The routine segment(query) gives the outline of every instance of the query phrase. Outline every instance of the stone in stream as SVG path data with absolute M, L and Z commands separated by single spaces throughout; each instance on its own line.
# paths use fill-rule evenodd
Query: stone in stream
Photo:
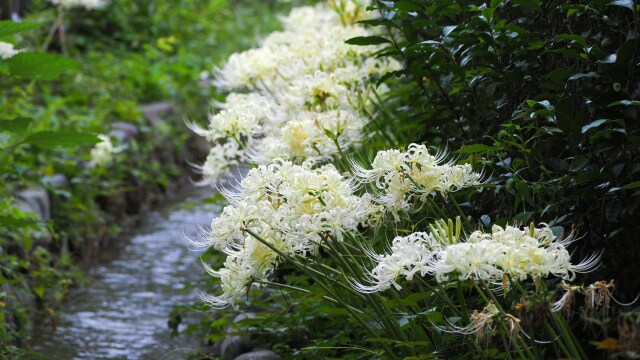
M 42 177 L 40 180 L 43 185 L 48 188 L 64 188 L 68 186 L 69 182 L 66 176 L 62 174 L 53 174 L 55 175 Z
M 260 350 L 258 351 L 254 351 L 242 354 L 233 360 L 279 360 L 280 356 L 276 353 L 270 350 Z
M 230 335 L 225 338 L 222 342 L 220 348 L 220 354 L 223 359 L 234 359 L 243 354 L 253 349 L 252 343 L 250 337 L 247 335 Z
M 155 125 L 163 121 L 164 117 L 173 113 L 174 109 L 173 103 L 169 102 L 158 102 L 144 105 L 143 110 L 144 115 L 151 125 Z
M 27 212 L 32 212 L 38 215 L 42 221 L 46 221 L 50 219 L 50 200 L 47 191 L 42 188 L 38 187 L 36 188 L 30 188 L 19 191 L 16 195 L 17 205 L 20 210 Z
M 223 359 L 235 359 L 236 357 L 253 349 L 254 345 L 251 340 L 250 336 L 242 334 L 233 334 L 238 332 L 238 330 L 234 328 L 227 328 L 227 337 L 221 342 L 220 349 L 220 354 Z M 257 317 L 256 313 L 249 312 L 237 314 L 233 320 L 233 323 L 238 323 L 246 319 L 253 319 Z
M 123 143 L 128 143 L 132 140 L 137 138 L 139 134 L 139 130 L 137 126 L 131 123 L 125 122 L 116 122 L 111 125 L 112 130 L 108 133 L 112 136 L 118 139 Z

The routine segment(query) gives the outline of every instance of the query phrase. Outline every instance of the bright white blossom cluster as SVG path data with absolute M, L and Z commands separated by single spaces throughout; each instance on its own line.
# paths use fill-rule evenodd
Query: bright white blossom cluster
M 219 296 L 205 296 L 206 301 L 216 307 L 232 305 L 241 298 L 252 281 L 264 280 L 275 268 L 282 256 L 316 254 L 321 242 L 329 237 L 342 242 L 344 232 L 355 232 L 358 226 L 368 223 L 372 216 L 379 212 L 379 207 L 373 204 L 368 196 L 361 197 L 354 194 L 353 184 L 342 176 L 334 166 L 328 165 L 313 169 L 311 161 L 298 165 L 277 158 L 272 164 L 260 166 L 251 170 L 241 182 L 236 192 L 225 191 L 225 195 L 230 202 L 219 217 L 212 221 L 210 234 L 204 242 L 192 242 L 197 247 L 213 247 L 226 253 L 227 257 L 223 269 L 217 270 L 206 267 L 210 274 L 221 279 L 223 294 Z
M 363 18 L 367 1 L 337 0 L 312 6 L 295 8 L 283 21 L 284 30 L 270 34 L 262 43 L 260 47 L 232 55 L 223 67 L 216 69 L 214 85 L 223 90 L 232 91 L 218 112 L 210 116 L 208 128 L 202 129 L 193 124 L 189 124 L 194 131 L 214 143 L 208 161 L 200 167 L 205 182 L 213 183 L 239 163 L 246 162 L 266 164 L 277 158 L 299 162 L 306 160 L 327 160 L 361 141 L 363 128 L 369 120 L 359 110 L 371 105 L 370 97 L 375 89 L 370 79 L 400 68 L 400 63 L 389 58 L 377 59 L 371 56 L 380 48 L 375 46 L 352 46 L 345 43 L 346 39 L 372 35 L 371 31 L 356 23 Z M 375 91 L 382 94 L 386 87 L 380 86 Z
M 0 41 L 0 59 L 7 59 L 12 57 L 21 51 L 15 50 L 13 44 Z
M 114 147 L 112 142 L 109 136 L 102 134 L 98 135 L 101 141 L 96 144 L 90 153 L 91 157 L 91 161 L 90 163 L 92 166 L 103 167 L 110 165 L 114 160 L 114 154 L 121 152 L 124 149 L 121 147 Z
M 372 292 L 383 291 L 391 287 L 400 288 L 397 282 L 400 277 L 410 281 L 417 272 L 420 276 L 431 275 L 440 283 L 455 280 L 477 279 L 490 283 L 500 283 L 506 276 L 514 280 L 523 281 L 530 278 L 544 278 L 551 275 L 567 280 L 572 280 L 576 273 L 592 271 L 597 265 L 600 257 L 594 254 L 577 265 L 571 263 L 570 255 L 566 247 L 572 241 L 571 237 L 560 240 L 545 223 L 539 228 L 531 227 L 525 230 L 510 226 L 502 227 L 494 225 L 490 234 L 475 230 L 464 243 L 440 233 L 417 233 L 404 237 L 394 238 L 390 254 L 381 255 L 371 254 L 371 258 L 377 265 L 369 274 L 369 284 L 355 284 L 355 288 L 362 292 Z
M 367 183 L 374 183 L 376 188 L 383 193 L 376 199 L 384 205 L 395 215 L 400 211 L 407 211 L 412 205 L 412 198 L 416 196 L 423 202 L 427 196 L 439 191 L 444 197 L 448 193 L 465 188 L 479 185 L 482 174 L 474 172 L 470 164 L 456 165 L 450 162 L 444 163 L 445 154 L 441 153 L 436 155 L 430 154 L 426 145 L 410 144 L 407 151 L 402 151 L 394 149 L 378 152 L 372 164 L 372 169 L 368 170 L 353 162 L 354 175 L 361 181 Z
M 89 10 L 99 9 L 104 7 L 108 4 L 109 0 L 47 0 L 52 4 L 66 9 L 80 7 Z

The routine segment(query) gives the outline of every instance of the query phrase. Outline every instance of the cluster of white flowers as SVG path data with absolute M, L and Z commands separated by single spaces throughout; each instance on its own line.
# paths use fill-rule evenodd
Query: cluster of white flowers
M 251 170 L 241 182 L 236 192 L 224 191 L 230 203 L 219 216 L 212 221 L 210 233 L 204 242 L 192 242 L 197 247 L 213 247 L 226 253 L 227 257 L 223 268 L 219 270 L 207 269 L 210 274 L 221 279 L 223 294 L 219 296 L 206 296 L 206 301 L 217 307 L 231 305 L 242 297 L 247 285 L 253 281 L 265 279 L 273 270 L 280 259 L 279 253 L 289 255 L 300 255 L 315 254 L 321 242 L 329 236 L 341 242 L 345 231 L 355 232 L 358 226 L 366 223 L 380 210 L 368 196 L 360 197 L 355 195 L 352 183 L 344 178 L 331 164 L 312 170 L 312 163 L 308 162 L 298 165 L 278 159 L 271 164 L 260 166 Z M 268 243 L 270 247 L 256 238 Z
M 210 116 L 208 128 L 202 129 L 190 123 L 191 129 L 215 144 L 211 152 L 217 152 L 224 148 L 219 145 L 236 142 L 240 151 L 234 152 L 235 157 L 229 157 L 230 153 L 210 155 L 219 163 L 206 162 L 201 168 L 205 181 L 213 183 L 239 162 L 248 161 L 260 164 L 267 164 L 277 158 L 300 162 L 308 159 L 327 160 L 362 140 L 362 131 L 368 120 L 359 110 L 371 105 L 370 96 L 374 90 L 371 78 L 400 68 L 400 63 L 389 58 L 377 59 L 370 56 L 380 49 L 376 46 L 351 46 L 344 42 L 350 38 L 372 35 L 371 31 L 356 23 L 363 18 L 368 1 L 338 0 L 311 6 L 295 8 L 288 16 L 282 19 L 284 30 L 270 34 L 262 43 L 260 47 L 232 55 L 223 67 L 215 69 L 214 85 L 223 90 L 236 92 L 228 95 L 226 103 L 218 106 L 220 111 Z M 387 90 L 381 85 L 376 91 L 381 93 Z
M 114 154 L 122 151 L 124 149 L 121 147 L 114 147 L 109 136 L 102 134 L 98 135 L 101 141 L 95 145 L 93 149 L 90 151 L 91 159 L 90 165 L 94 166 L 102 167 L 110 165 L 114 160 Z
M 448 193 L 468 187 L 479 185 L 482 174 L 474 172 L 470 164 L 458 165 L 451 163 L 444 163 L 445 154 L 430 155 L 426 145 L 410 144 L 407 151 L 394 150 L 379 151 L 372 164 L 372 169 L 368 170 L 353 162 L 354 175 L 361 181 L 367 183 L 374 183 L 377 188 L 383 192 L 377 199 L 396 215 L 399 211 L 407 211 L 411 206 L 412 197 L 417 196 L 422 200 L 435 192 L 439 192 L 444 196 Z
M 7 59 L 12 57 L 18 53 L 19 53 L 19 50 L 15 50 L 13 44 L 0 41 L 0 59 Z
M 394 239 L 390 254 L 382 255 L 371 254 L 372 259 L 378 264 L 370 273 L 370 285 L 356 284 L 355 288 L 362 292 L 373 292 L 386 290 L 392 285 L 399 289 L 397 281 L 400 275 L 410 281 L 415 273 L 432 275 L 439 282 L 446 282 L 455 279 L 459 280 L 476 279 L 491 283 L 498 283 L 504 280 L 504 276 L 521 281 L 531 278 L 544 278 L 552 275 L 567 280 L 572 280 L 577 272 L 588 272 L 595 268 L 599 261 L 599 256 L 593 255 L 576 265 L 572 264 L 566 246 L 572 241 L 572 237 L 560 240 L 545 223 L 539 228 L 531 227 L 525 230 L 509 226 L 505 228 L 494 225 L 490 234 L 475 230 L 464 243 L 454 239 L 453 244 L 450 238 L 438 233 L 416 233 L 409 236 Z
M 98 9 L 102 8 L 108 4 L 109 0 L 47 0 L 52 4 L 66 9 L 71 8 L 81 7 L 90 10 Z

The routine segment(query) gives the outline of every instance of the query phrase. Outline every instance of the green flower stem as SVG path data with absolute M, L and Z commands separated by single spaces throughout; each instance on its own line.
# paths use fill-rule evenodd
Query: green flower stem
M 343 165 L 350 174 L 353 175 L 353 171 L 349 165 L 349 163 L 345 154 L 342 149 L 336 136 L 331 138 L 336 146 L 341 158 Z
M 457 306 L 454 305 L 451 299 L 447 296 L 446 289 L 437 290 L 433 287 L 425 280 L 421 277 L 417 277 L 421 284 L 427 287 L 428 290 L 437 296 L 445 302 L 454 313 L 456 316 L 463 317 L 463 314 L 459 311 Z M 467 314 L 468 316 L 468 311 Z
M 335 237 L 327 234 L 326 239 L 327 239 L 326 243 L 330 248 L 338 262 L 347 270 L 354 274 L 357 278 L 362 279 L 364 275 L 360 269 L 356 270 L 345 259 L 335 246 L 341 245 L 345 254 L 350 254 L 342 242 L 337 241 Z M 378 321 L 382 321 L 384 323 L 384 327 L 392 331 L 394 335 L 397 339 L 403 339 L 402 333 L 398 328 L 394 321 L 389 320 L 388 316 L 385 315 L 383 311 L 375 301 L 371 297 L 364 295 L 367 301 L 378 315 Z M 343 276 L 347 277 L 343 272 Z M 404 336 L 405 340 L 406 336 Z
M 560 342 L 553 341 L 554 347 L 555 345 L 559 346 L 564 355 L 565 358 L 571 358 L 573 357 L 571 353 L 564 343 L 564 341 L 558 341 Z M 547 322 L 545 322 L 545 326 L 547 327 L 547 330 L 553 339 L 558 338 L 562 338 L 562 336 L 558 335 L 551 325 Z
M 334 283 L 335 284 L 343 288 L 352 292 L 355 296 L 359 296 L 362 300 L 365 297 L 350 287 L 338 281 L 327 276 L 323 273 L 319 271 L 297 261 L 290 256 L 282 252 L 266 241 L 261 237 L 251 230 L 245 228 L 244 231 L 246 232 L 276 253 L 292 264 L 301 271 L 312 277 L 319 276 Z
M 572 356 L 577 359 L 588 359 L 588 357 L 581 346 L 573 333 L 566 322 L 566 320 L 556 312 L 551 312 L 551 316 L 554 322 L 559 329 L 562 336 L 573 354 Z M 546 294 L 548 291 L 544 282 L 541 282 L 543 291 L 544 290 Z
M 502 314 L 507 314 L 507 312 L 503 309 L 498 300 L 490 290 L 488 292 L 491 302 L 487 297 L 481 287 L 474 281 L 474 287 L 483 299 L 488 303 L 493 302 Z M 535 359 L 535 357 L 526 343 L 522 338 L 518 335 L 517 340 L 518 343 L 514 344 L 517 352 L 521 354 L 523 348 L 527 354 L 528 358 Z M 510 332 L 506 326 L 503 322 L 500 322 L 502 328 L 506 333 Z M 486 288 L 484 282 L 480 281 L 483 288 Z M 505 345 L 508 345 L 508 341 Z M 506 350 L 509 351 L 508 347 Z M 520 346 L 517 344 L 520 343 Z
M 309 294 L 311 291 L 301 288 L 285 284 L 279 283 L 263 280 L 255 280 L 254 282 L 256 283 L 283 288 L 300 292 Z M 323 295 L 322 298 L 337 304 L 341 304 L 339 301 L 329 296 Z M 349 305 L 352 310 L 361 314 L 365 314 L 363 311 L 354 307 Z

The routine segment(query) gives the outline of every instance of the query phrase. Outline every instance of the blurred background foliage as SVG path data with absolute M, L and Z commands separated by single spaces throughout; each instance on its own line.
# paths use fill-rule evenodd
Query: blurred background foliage
M 255 44 L 259 35 L 277 29 L 276 15 L 283 5 L 275 1 L 180 0 L 176 1 L 118 0 L 99 10 L 70 9 L 65 15 L 65 44 L 56 36 L 44 50 L 45 40 L 56 17 L 56 8 L 45 1 L 22 2 L 20 15 L 28 26 L 21 31 L 0 38 L 38 58 L 39 74 L 21 74 L 7 70 L 11 60 L 0 61 L 0 150 L 2 158 L 0 177 L 0 345 L 2 356 L 19 357 L 27 354 L 39 327 L 55 324 L 56 311 L 71 285 L 82 280 L 82 265 L 89 264 L 99 251 L 137 221 L 137 215 L 171 193 L 179 184 L 194 175 L 187 162 L 197 163 L 201 155 L 186 129 L 184 119 L 205 120 L 211 100 L 219 96 L 206 83 L 207 72 L 231 54 Z M 105 168 L 87 166 L 92 142 L 77 138 L 65 145 L 59 134 L 106 134 L 118 121 L 136 125 L 140 134 L 128 143 L 119 161 Z M 45 188 L 52 198 L 51 219 L 43 219 L 19 207 L 15 193 L 30 188 Z M 174 110 L 164 115 L 161 122 L 145 120 L 144 104 L 169 101 Z M 31 134 L 54 131 L 47 144 L 25 141 Z M 0 16 L 10 18 L 9 4 L 16 10 L 19 2 L 0 2 Z M 47 56 L 69 62 L 58 69 L 47 68 Z M 63 185 L 43 181 L 53 175 L 63 175 L 69 181 Z

